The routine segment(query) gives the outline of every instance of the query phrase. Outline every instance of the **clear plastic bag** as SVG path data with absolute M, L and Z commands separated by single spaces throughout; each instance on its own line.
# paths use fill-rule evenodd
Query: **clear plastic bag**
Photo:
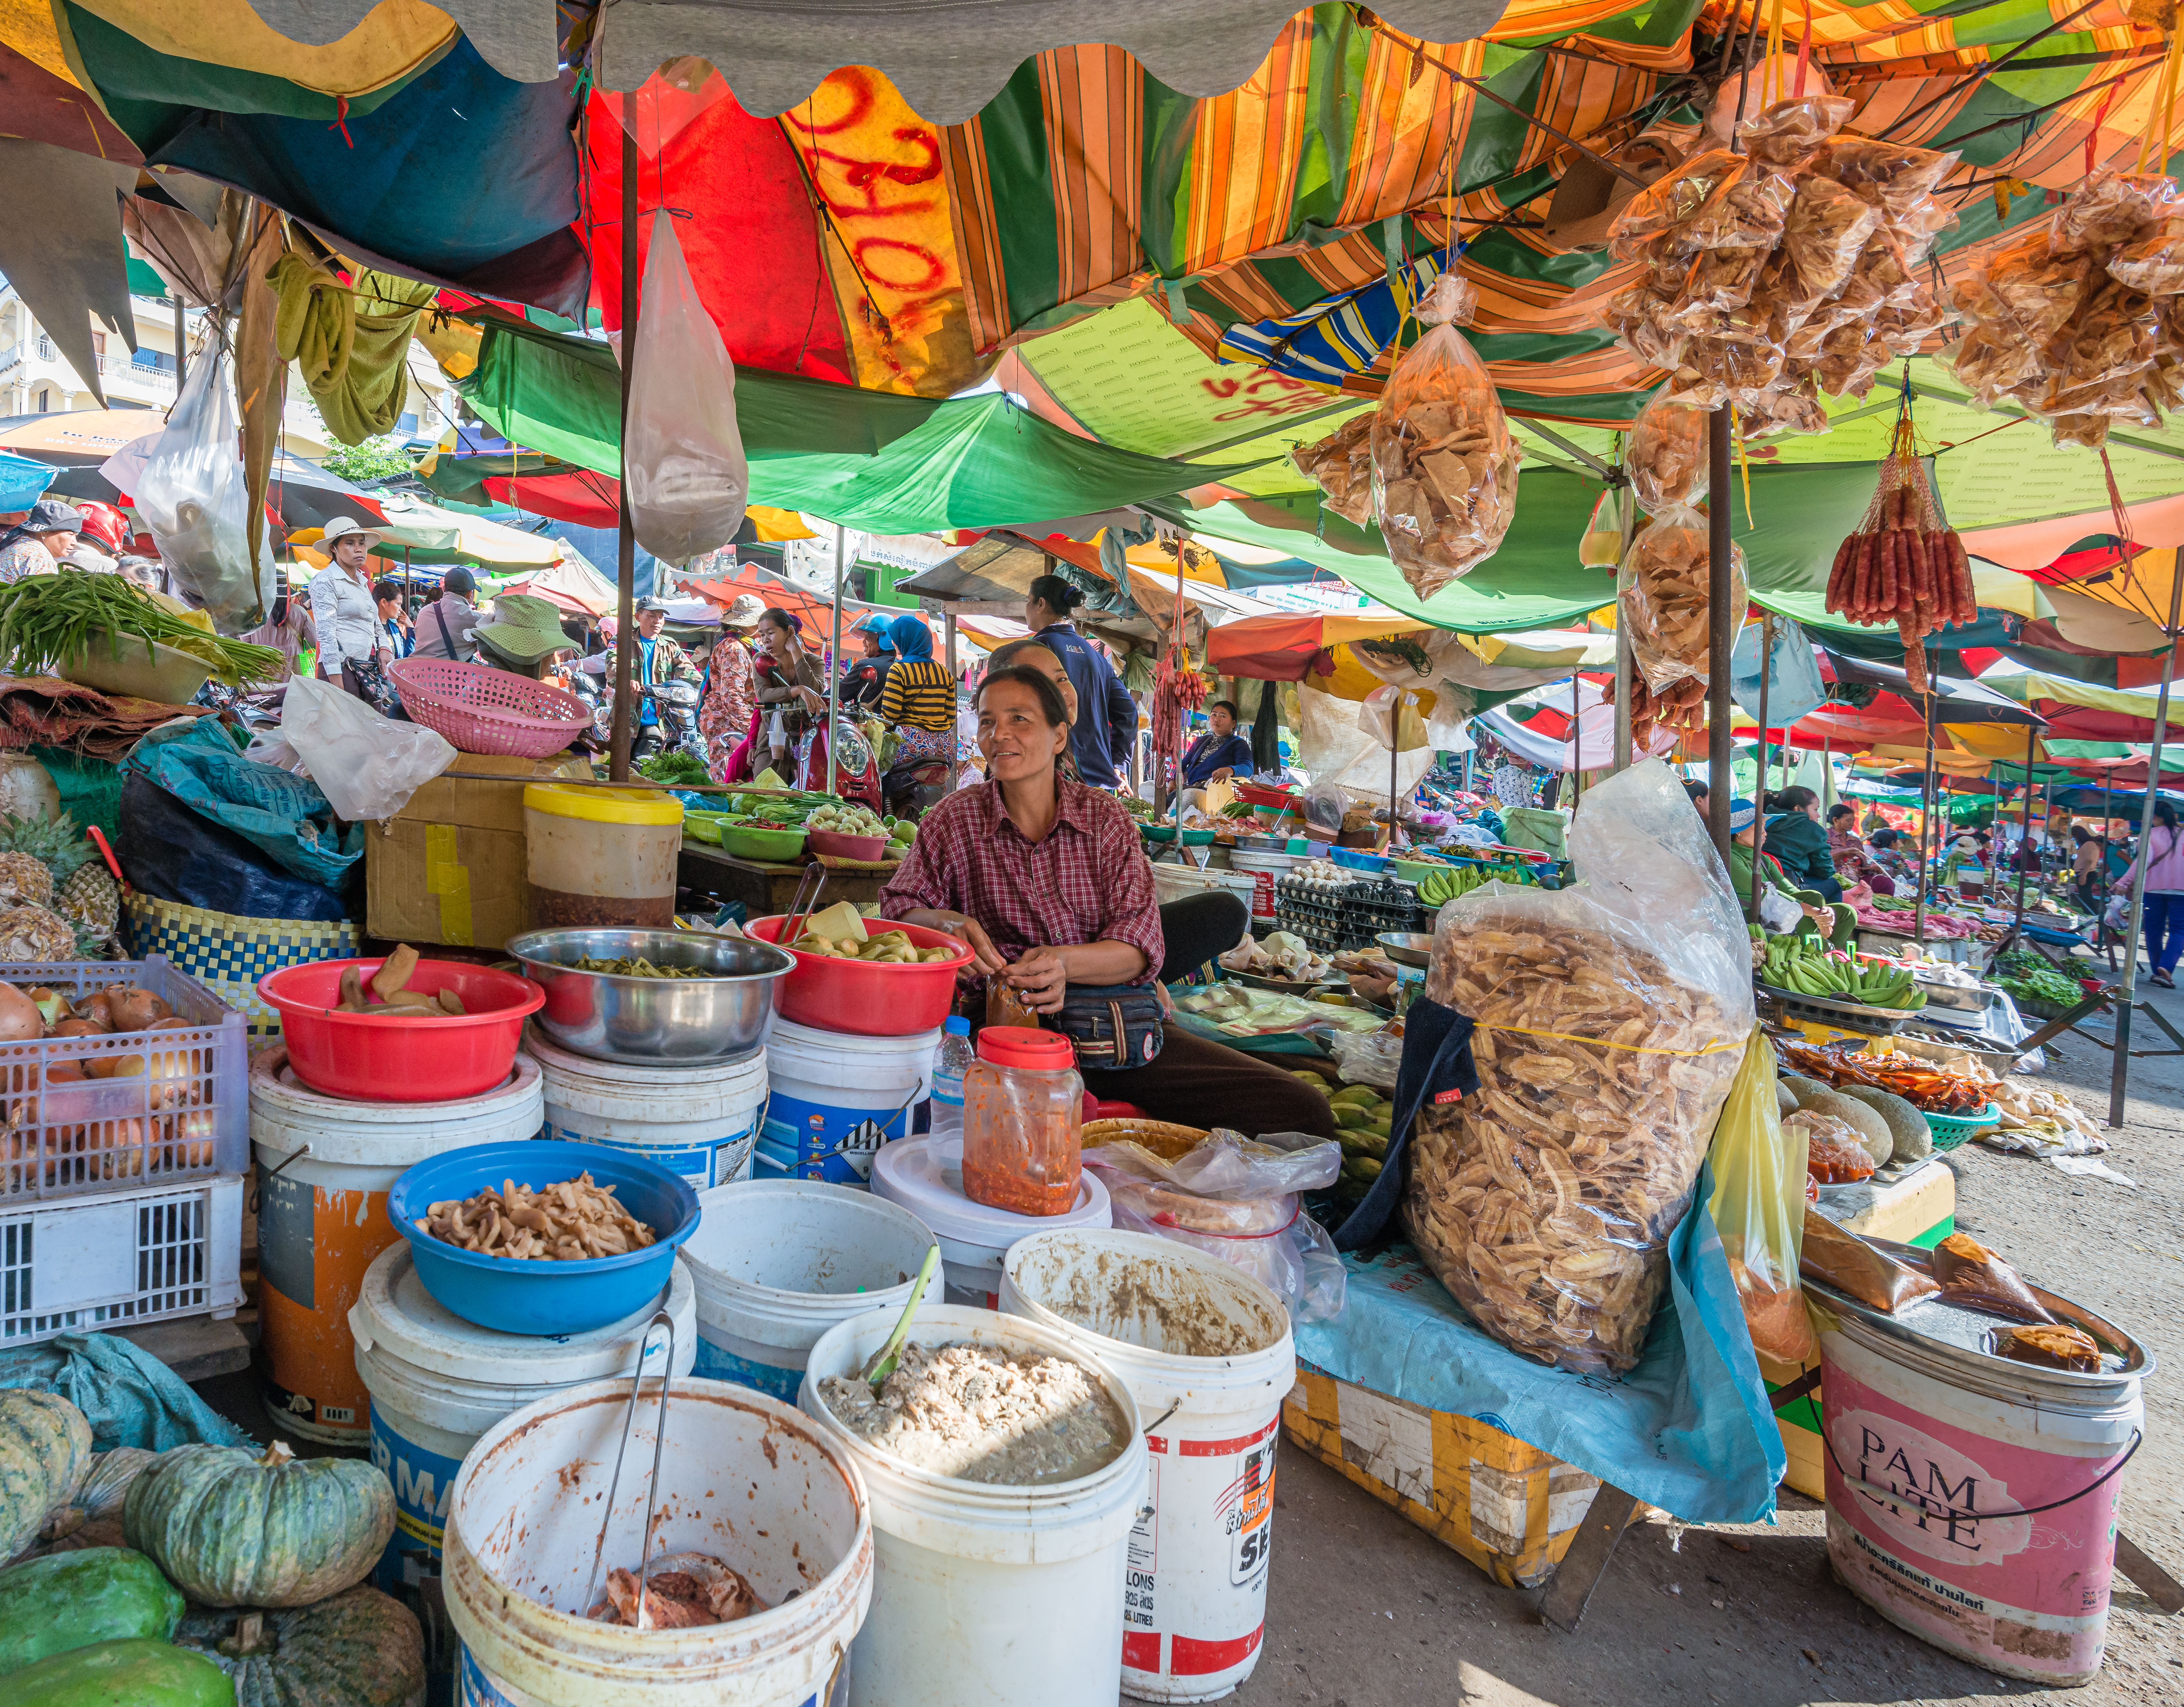
M 1655 397 L 1641 411 L 1633 425 L 1624 464 L 1639 505 L 1650 514 L 1701 503 L 1707 494 L 1709 423 L 1705 413 Z
M 1327 509 L 1357 526 L 1370 524 L 1373 514 L 1370 445 L 1373 412 L 1368 409 L 1362 411 L 1328 436 L 1312 444 L 1294 446 L 1290 455 L 1295 467 L 1321 487 Z
M 1801 287 L 1816 299 L 1841 287 L 1881 222 L 1880 211 L 1844 186 L 1815 173 L 1802 177 L 1785 221 L 1782 250 Z
M 1240 1203 L 1323 1189 L 1333 1184 L 1340 1174 L 1343 1157 L 1340 1144 L 1303 1133 L 1278 1132 L 1251 1138 L 1232 1130 L 1217 1128 L 1173 1160 L 1130 1141 L 1095 1146 L 1083 1152 L 1084 1163 L 1169 1187 L 1210 1200 Z
M 1775 1053 L 1768 1037 L 1755 1030 L 1719 1117 L 1711 1151 L 1715 1190 L 1709 1204 L 1756 1350 L 1781 1362 L 1802 1365 L 1817 1349 L 1798 1280 L 1805 1202 L 1805 1134 L 1784 1127 L 1777 1109 Z
M 1806 164 L 1856 110 L 1858 102 L 1849 97 L 1817 92 L 1780 101 L 1739 126 L 1736 133 L 1752 158 L 1779 167 L 1793 168 Z
M 384 820 L 398 814 L 418 788 L 453 764 L 457 750 L 439 734 L 418 724 L 391 721 L 332 683 L 298 675 L 289 681 L 283 700 L 280 732 L 342 820 L 353 823 Z
M 1425 994 L 1471 1017 L 1480 1091 L 1453 1104 L 1421 1109 L 1412 1142 L 1405 1223 L 1429 1265 L 1484 1329 L 1522 1354 L 1568 1371 L 1621 1374 L 1636 1364 L 1667 1273 L 1666 1241 L 1687 1210 L 1706 1149 L 1754 1022 L 1748 932 L 1725 876 L 1674 772 L 1648 759 L 1585 792 L 1568 840 L 1581 881 L 1560 892 L 1490 885 L 1443 908 Z
M 1634 660 L 1650 689 L 1658 692 L 1685 679 L 1709 680 L 1710 568 L 1708 516 L 1695 509 L 1683 506 L 1665 509 L 1636 536 L 1618 576 L 1618 619 L 1631 633 Z M 1730 603 L 1733 620 L 1741 626 L 1747 594 L 1741 548 L 1732 547 Z
M 735 412 L 734 368 L 718 330 L 699 298 L 675 233 L 673 215 L 663 211 L 656 215 L 645 264 L 629 400 L 627 460 L 633 525 L 638 542 L 659 559 L 678 566 L 730 542 L 743 520 L 749 487 L 748 470 Z
M 1444 272 L 1417 313 L 1431 329 L 1401 360 L 1373 417 L 1371 444 L 1374 513 L 1390 556 L 1416 596 L 1424 600 L 1494 553 L 1508 530 L 1516 508 L 1520 453 L 1485 368 L 1455 326 L 1468 319 L 1474 292 L 1458 276 Z
M 1403 1040 L 1398 1026 L 1390 1026 L 1364 1034 L 1336 1034 L 1327 1038 L 1327 1046 L 1336 1064 L 1338 1072 L 1346 1084 L 1364 1084 L 1390 1092 L 1395 1088 L 1401 1059 Z
M 1830 141 L 1813 160 L 1813 170 L 1831 179 L 1893 217 L 1908 216 L 1937 190 L 1960 158 L 1955 152 L 1939 152 L 1862 136 L 1838 136 Z
M 206 611 L 221 635 L 237 636 L 261 625 L 277 575 L 269 547 L 263 542 L 254 566 L 247 544 L 248 492 L 238 451 L 238 424 L 232 403 L 230 356 L 221 348 L 192 364 L 166 424 L 144 455 L 142 470 L 129 489 L 145 527 L 153 534 L 164 563 L 185 602 Z

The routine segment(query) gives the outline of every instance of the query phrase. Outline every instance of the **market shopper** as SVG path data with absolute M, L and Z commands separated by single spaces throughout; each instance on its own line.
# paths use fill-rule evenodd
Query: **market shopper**
M 496 670 L 535 680 L 545 680 L 564 656 L 575 649 L 560 625 L 559 609 L 549 601 L 536 595 L 502 593 L 493 600 L 490 617 L 476 628 L 477 662 Z
M 710 780 L 723 784 L 743 779 L 730 768 L 739 754 L 747 762 L 749 737 L 755 708 L 756 669 L 749 639 L 765 611 L 763 601 L 754 593 L 738 596 L 722 615 L 720 637 L 708 655 L 705 687 L 698 713 L 698 727 L 707 745 Z
M 1803 919 L 1810 919 L 1825 937 L 1840 935 L 1841 920 L 1833 908 L 1810 898 L 1818 892 L 1802 890 L 1792 882 L 1769 846 L 1764 852 L 1758 849 L 1759 810 L 1751 800 L 1739 797 L 1731 800 L 1730 814 L 1731 837 L 1729 863 L 1733 887 L 1741 903 L 1749 906 L 1756 856 L 1762 888 L 1781 899 L 1771 903 L 1763 898 L 1759 912 L 1763 923 L 1776 935 L 1797 929 Z
M 838 692 L 840 707 L 853 715 L 877 714 L 890 670 L 898 659 L 890 629 L 893 620 L 879 611 L 871 611 L 860 617 L 851 629 L 861 648 L 861 656 L 845 672 Z
M 56 573 L 58 561 L 74 549 L 83 520 L 81 511 L 56 498 L 41 498 L 33 505 L 23 521 L 0 533 L 0 582 L 11 583 L 29 575 Z
M 977 1023 L 987 980 L 997 976 L 1038 1014 L 1057 1011 L 1070 985 L 1153 984 L 1173 960 L 1136 828 L 1118 802 L 1100 791 L 1059 776 L 1056 764 L 1071 741 L 1062 698 L 1039 671 L 1020 666 L 989 671 L 977 693 L 980 747 L 989 780 L 953 793 L 925 816 L 910 855 L 881 893 L 884 916 L 957 933 L 976 954 L 963 993 Z M 1092 1095 L 1133 1103 L 1153 1119 L 1258 1133 L 1295 1130 L 1331 1139 L 1336 1132 L 1326 1096 L 1287 1073 L 1169 1025 L 1159 1055 L 1137 1068 L 1080 1070 Z
M 2071 831 L 2074 842 L 2073 860 L 2073 893 L 2082 910 L 2097 915 L 2103 909 L 2098 887 L 2103 868 L 2104 842 L 2094 837 L 2084 825 L 2073 825 Z
M 2153 806 L 2154 820 L 2139 854 L 2147 861 L 2143 904 L 2144 937 L 2154 984 L 2164 988 L 2174 988 L 2173 971 L 2180 958 L 2184 958 L 2184 834 L 2180 834 L 2176 810 L 2168 801 L 2157 799 Z M 2139 860 L 2135 858 L 2117 881 L 2116 890 L 2126 892 L 2137 870 Z
M 459 566 L 448 569 L 443 580 L 441 598 L 419 610 L 414 626 L 413 653 L 417 656 L 470 662 L 476 652 L 475 632 L 480 620 L 475 603 L 476 585 L 470 570 Z
M 1864 841 L 1858 832 L 1856 808 L 1849 803 L 1838 801 L 1827 813 L 1827 843 L 1839 882 L 1866 883 L 1876 895 L 1895 895 L 1894 877 L 1869 857 Z
M 332 561 L 309 582 L 310 613 L 319 644 L 316 670 L 320 678 L 337 683 L 354 696 L 382 709 L 392 702 L 392 690 L 385 680 L 384 666 L 392 659 L 373 593 L 368 564 L 370 551 L 382 537 L 348 516 L 330 520 L 324 531 L 322 542 Z
M 665 600 L 649 595 L 637 601 L 634 611 L 638 638 L 633 682 L 638 701 L 637 730 L 656 729 L 661 720 L 657 699 L 651 690 L 675 681 L 696 685 L 700 678 L 696 666 L 677 642 L 663 632 L 670 609 Z
M 1022 619 L 1034 637 L 1060 657 L 1076 689 L 1078 711 L 1070 727 L 1070 749 L 1080 778 L 1091 786 L 1110 789 L 1120 780 L 1119 763 L 1128 755 L 1137 728 L 1137 703 L 1105 657 L 1076 631 L 1070 613 L 1084 602 L 1083 592 L 1059 575 L 1044 575 L 1030 582 Z
M 397 659 L 412 655 L 415 650 L 415 634 L 408 616 L 401 584 L 392 576 L 382 576 L 373 584 L 372 591 L 382 629 L 392 656 Z
M 880 720 L 900 732 L 900 742 L 890 768 L 942 763 L 954 765 L 956 712 L 955 681 L 946 665 L 933 658 L 931 632 L 916 616 L 906 614 L 892 620 L 889 634 L 897 661 L 888 670 L 878 709 Z
M 1819 824 L 1818 796 L 1808 787 L 1795 786 L 1766 796 L 1766 810 L 1775 815 L 1766 819 L 1765 848 L 1779 860 L 1787 876 L 1806 887 L 1815 890 L 1830 901 L 1840 900 L 1841 892 L 1826 834 Z
M 762 613 L 757 628 L 760 657 L 754 697 L 758 717 L 754 758 L 763 753 L 762 764 L 791 781 L 792 754 L 800 753 L 804 738 L 814 730 L 826 707 L 825 682 L 816 658 L 803 644 L 800 619 L 785 609 L 769 608 Z

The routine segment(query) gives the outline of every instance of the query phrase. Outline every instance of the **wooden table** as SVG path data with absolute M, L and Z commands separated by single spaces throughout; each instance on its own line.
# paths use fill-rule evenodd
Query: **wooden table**
M 763 917 L 788 912 L 811 862 L 810 856 L 794 863 L 755 861 L 727 854 L 718 847 L 685 837 L 678 862 L 677 884 L 685 888 L 742 903 L 749 917 Z M 880 871 L 828 871 L 822 897 L 822 905 L 844 900 L 859 904 L 878 902 L 882 888 L 895 868 Z

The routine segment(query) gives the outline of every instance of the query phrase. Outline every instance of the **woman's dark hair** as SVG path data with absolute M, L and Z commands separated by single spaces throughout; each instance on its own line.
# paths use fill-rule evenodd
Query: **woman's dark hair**
M 2153 808 L 2156 820 L 2174 832 L 2178 830 L 2178 820 L 2175 807 L 2169 801 L 2157 799 Z
M 1856 808 L 1849 803 L 1840 801 L 1830 809 L 1826 815 L 1830 824 L 1845 816 L 1855 817 Z
M 375 601 L 399 600 L 402 596 L 401 583 L 391 577 L 382 577 L 374 582 L 371 588 L 371 594 Z
M 2081 825 L 2075 824 L 2070 827 L 2075 843 L 2081 846 L 2093 839 L 2090 832 Z
M 779 631 L 801 635 L 802 625 L 800 618 L 788 610 L 779 608 L 769 608 L 761 614 L 760 621 L 770 623 Z
M 1695 803 L 1700 798 L 1709 796 L 1709 786 L 1707 782 L 1696 780 L 1685 780 L 1683 785 L 1689 798 Z
M 1767 796 L 1765 810 L 1780 813 L 1799 811 L 1817 803 L 1819 797 L 1812 789 L 1800 786 L 1793 786 Z
M 1046 676 L 1026 664 L 989 670 L 974 696 L 974 710 L 983 694 L 997 683 L 1013 682 L 1023 685 L 1033 692 L 1039 705 L 1045 721 L 1051 727 L 1067 727 L 1068 720 L 1066 707 L 1057 687 Z
M 1206 708 L 1208 713 L 1216 709 L 1227 710 L 1234 721 L 1241 722 L 1240 710 L 1236 703 L 1231 700 L 1223 699 L 1212 702 Z
M 989 661 L 989 670 L 1004 670 L 1012 668 L 1027 668 L 1030 666 L 1012 664 L 1011 660 L 1021 656 L 1026 651 L 1035 648 L 1046 652 L 1061 662 L 1060 656 L 1043 641 L 1035 637 L 1022 637 L 1007 641 L 992 653 Z
M 1083 591 L 1061 576 L 1055 575 L 1041 575 L 1029 582 L 1028 596 L 1037 599 L 1050 609 L 1065 615 L 1085 601 Z
M 1898 832 L 1892 828 L 1884 827 L 1874 831 L 1869 839 L 1870 846 L 1885 851 L 1896 846 L 1899 837 Z

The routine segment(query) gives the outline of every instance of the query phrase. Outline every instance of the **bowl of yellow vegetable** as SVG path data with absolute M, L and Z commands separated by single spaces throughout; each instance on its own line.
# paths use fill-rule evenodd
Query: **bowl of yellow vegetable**
M 969 946 L 959 938 L 928 927 L 862 916 L 852 904 L 843 902 L 809 916 L 774 915 L 749 921 L 745 932 L 760 942 L 777 943 L 788 924 L 797 926 L 784 947 L 797 964 L 777 987 L 776 1009 L 783 1019 L 826 1030 L 865 1036 L 906 1036 L 935 1029 L 945 1020 L 952 1004 L 956 975 L 972 960 Z

